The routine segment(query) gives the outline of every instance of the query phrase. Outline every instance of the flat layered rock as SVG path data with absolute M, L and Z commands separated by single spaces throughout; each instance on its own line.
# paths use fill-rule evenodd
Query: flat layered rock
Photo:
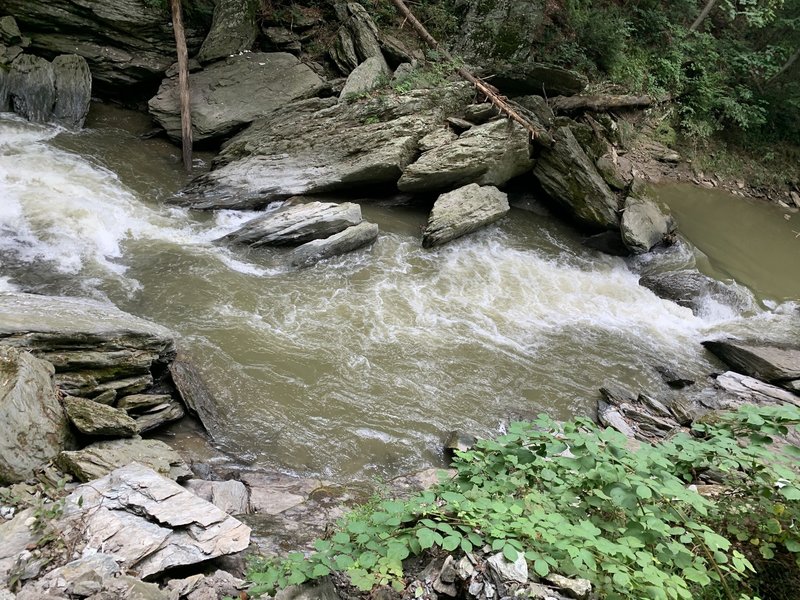
M 780 404 L 791 404 L 800 407 L 800 398 L 792 392 L 739 373 L 729 371 L 718 376 L 715 381 L 717 387 L 721 389 L 734 394 L 741 398 L 743 402 L 759 405 Z
M 229 514 L 236 515 L 246 514 L 250 512 L 248 490 L 242 482 L 234 480 L 222 481 L 211 481 L 196 479 L 190 479 L 183 484 L 185 488 Z
M 190 74 L 191 103 L 193 138 L 195 142 L 222 137 L 235 132 L 250 123 L 295 100 L 315 96 L 325 84 L 316 73 L 290 53 L 243 53 L 211 65 L 201 71 Z M 177 141 L 181 136 L 181 125 L 178 83 L 177 76 L 164 80 L 156 96 L 151 99 L 148 104 L 151 115 L 166 131 L 170 138 Z
M 219 416 L 215 399 L 202 377 L 198 369 L 191 363 L 179 357 L 169 365 L 169 371 L 175 386 L 183 402 L 189 411 L 198 418 L 210 436 L 213 436 L 219 424 Z
M 125 411 L 90 400 L 76 397 L 66 397 L 64 401 L 64 406 L 71 422 L 80 432 L 87 435 L 98 436 L 131 437 L 139 433 L 139 428 L 136 421 L 129 416 Z
M 144 433 L 161 427 L 167 424 L 178 420 L 184 417 L 185 413 L 183 406 L 174 400 L 166 402 L 150 408 L 144 412 L 133 415 L 137 428 L 140 433 Z
M 442 244 L 472 232 L 498 220 L 510 210 L 506 194 L 491 186 L 480 186 L 476 184 L 471 184 L 440 196 L 435 203 L 429 217 L 427 225 L 423 233 L 422 247 L 428 248 Z
M 163 442 L 156 440 L 144 440 L 140 438 L 133 438 L 96 442 L 80 450 L 61 452 L 57 459 L 59 467 L 85 482 L 105 476 L 115 469 L 128 465 L 134 462 L 144 465 L 171 479 L 180 480 L 189 478 L 191 474 L 190 469 L 178 454 Z
M 703 346 L 736 371 L 768 382 L 780 385 L 800 379 L 800 348 L 791 346 L 773 345 L 767 343 L 733 340 L 704 341 Z
M 34 470 L 54 458 L 63 450 L 71 445 L 72 439 L 67 419 L 59 400 L 53 377 L 54 371 L 52 365 L 21 350 L 0 345 L 0 483 L 9 483 L 23 480 L 32 475 Z
M 250 544 L 250 528 L 212 504 L 203 500 L 169 479 L 140 464 L 130 464 L 86 485 L 80 486 L 66 499 L 64 513 L 59 529 L 67 539 L 74 537 L 85 541 L 84 554 L 101 551 L 112 555 L 122 570 L 134 572 L 144 580 L 171 568 L 193 564 L 244 550 Z
M 248 245 L 252 247 L 297 245 L 330 236 L 360 223 L 362 219 L 360 205 L 347 202 L 339 204 L 335 203 L 311 202 L 306 204 L 288 205 L 267 213 L 248 222 L 239 229 L 225 236 L 220 240 L 231 243 Z
M 292 264 L 296 266 L 306 266 L 327 258 L 353 251 L 372 243 L 376 240 L 380 229 L 377 224 L 362 221 L 360 224 L 349 227 L 338 233 L 324 239 L 315 240 L 302 245 L 294 250 L 290 259 Z
M 502 119 L 471 128 L 453 141 L 433 148 L 425 152 L 413 163 L 406 168 L 398 182 L 398 189 L 408 192 L 435 192 L 474 183 L 481 185 L 499 186 L 531 169 L 534 163 L 530 156 L 528 133 L 518 124 L 510 120 Z

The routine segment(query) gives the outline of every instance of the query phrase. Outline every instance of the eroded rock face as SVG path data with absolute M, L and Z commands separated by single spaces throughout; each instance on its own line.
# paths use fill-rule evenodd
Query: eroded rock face
M 580 223 L 587 228 L 596 230 L 611 229 L 618 229 L 619 221 L 617 213 L 618 201 L 598 172 L 593 162 L 583 150 L 570 129 L 564 126 L 559 128 L 554 135 L 554 146 L 543 152 L 534 169 L 534 173 L 547 194 L 564 208 Z
M 534 164 L 530 156 L 528 134 L 518 123 L 502 119 L 479 126 L 473 127 L 451 142 L 440 145 L 425 152 L 413 163 L 406 168 L 398 183 L 398 189 L 409 192 L 429 192 L 445 190 L 471 183 L 498 186 L 530 170 Z
M 749 299 L 735 288 L 724 284 L 697 271 L 685 269 L 681 270 L 646 274 L 640 278 L 639 284 L 649 289 L 658 296 L 690 309 L 696 314 L 702 311 L 709 300 L 725 305 L 741 308 L 747 306 Z
M 53 377 L 54 371 L 52 365 L 22 350 L 0 345 L 0 483 L 9 483 L 23 480 L 31 475 L 34 469 L 54 458 L 63 450 L 71 445 L 72 439 L 65 413 L 59 401 Z
M 202 63 L 207 63 L 252 49 L 258 34 L 257 20 L 258 2 L 251 0 L 227 0 L 222 2 L 218 2 L 214 10 L 211 28 L 202 45 L 197 55 L 197 59 Z
M 145 579 L 177 566 L 189 565 L 244 550 L 250 543 L 250 528 L 221 510 L 147 467 L 134 463 L 115 470 L 100 479 L 78 487 L 66 500 L 64 514 L 59 529 L 65 536 L 85 540 L 84 555 L 100 551 L 111 554 L 121 569 L 135 571 L 138 576 Z
M 428 248 L 443 244 L 498 220 L 510 210 L 506 194 L 491 186 L 480 186 L 476 184 L 471 184 L 440 196 L 434 205 L 423 233 L 422 246 Z
M 53 61 L 53 65 L 55 88 L 55 101 L 52 111 L 53 120 L 66 127 L 73 129 L 80 129 L 83 125 L 88 114 L 91 100 L 92 76 L 88 64 L 84 58 L 75 54 L 58 56 Z
M 286 53 L 244 53 L 211 65 L 201 71 L 190 74 L 191 102 L 193 141 L 198 142 L 223 137 L 264 116 L 292 101 L 316 95 L 324 84 L 320 77 L 293 55 Z M 164 80 L 156 96 L 147 103 L 151 114 L 173 140 L 179 140 L 181 136 L 181 125 L 178 83 L 177 76 Z
M 335 99 L 313 99 L 288 105 L 255 123 L 227 143 L 218 157 L 219 168 L 196 179 L 174 202 L 200 209 L 232 208 L 247 209 L 263 207 L 271 201 L 285 199 L 291 195 L 322 193 L 368 185 L 393 184 L 417 155 L 421 138 L 440 126 L 446 113 L 457 110 L 473 95 L 469 84 L 456 83 L 431 90 L 417 90 L 401 95 L 392 95 L 351 103 L 337 103 Z
M 17 114 L 34 123 L 43 123 L 49 120 L 55 100 L 55 78 L 52 64 L 41 57 L 30 55 L 21 55 L 12 63 L 8 78 L 8 93 L 12 109 Z

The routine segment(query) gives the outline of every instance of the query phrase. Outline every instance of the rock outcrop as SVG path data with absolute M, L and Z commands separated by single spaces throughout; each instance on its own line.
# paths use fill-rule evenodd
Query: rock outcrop
M 33 470 L 54 458 L 73 442 L 66 416 L 60 403 L 53 379 L 53 366 L 22 350 L 0 345 L 0 484 L 20 481 L 32 475 Z
M 46 123 L 50 118 L 56 97 L 55 88 L 55 77 L 52 64 L 41 57 L 24 54 L 12 62 L 8 77 L 8 96 L 10 105 L 15 113 L 32 122 L 39 123 Z
M 737 372 L 795 391 L 800 391 L 800 348 L 795 346 L 777 345 L 753 341 L 728 340 L 703 341 L 704 347 Z
M 499 186 L 530 170 L 534 164 L 530 156 L 528 134 L 519 124 L 502 118 L 479 126 L 472 127 L 451 142 L 442 144 L 425 152 L 414 162 L 407 167 L 398 182 L 398 189 L 408 192 L 436 192 L 470 184 Z
M 510 209 L 506 194 L 491 186 L 480 186 L 476 184 L 470 184 L 451 192 L 441 195 L 435 203 L 429 217 L 427 225 L 423 233 L 422 245 L 426 248 L 441 245 L 496 221 L 506 214 Z
M 87 62 L 83 57 L 73 54 L 59 55 L 52 61 L 54 74 L 55 92 L 55 101 L 52 111 L 52 117 L 55 122 L 71 129 L 80 129 L 83 125 L 88 114 L 91 99 L 92 83 L 92 76 Z
M 340 232 L 323 239 L 314 240 L 301 245 L 293 251 L 290 260 L 294 266 L 307 266 L 324 259 L 356 250 L 374 242 L 380 230 L 377 224 L 366 222 L 362 222 L 357 225 L 351 226 Z
M 554 135 L 554 146 L 543 151 L 533 171 L 546 193 L 567 211 L 572 218 L 585 227 L 592 230 L 619 229 L 618 200 L 598 172 L 593 161 L 589 158 L 568 127 L 562 125 Z
M 373 90 L 383 84 L 388 82 L 391 72 L 388 66 L 382 56 L 374 56 L 367 59 L 356 67 L 349 75 L 339 96 L 340 100 L 346 100 L 358 97 Z
M 472 92 L 470 84 L 456 83 L 431 90 L 417 90 L 401 95 L 392 94 L 355 103 L 337 103 L 336 99 L 312 99 L 288 105 L 255 123 L 227 143 L 218 157 L 216 169 L 199 177 L 175 199 L 176 203 L 200 209 L 230 208 L 249 209 L 266 206 L 270 201 L 285 199 L 291 195 L 321 193 L 369 185 L 394 184 L 417 155 L 421 138 L 439 127 L 447 113 L 467 104 Z
M 231 134 L 252 122 L 295 100 L 312 97 L 320 91 L 324 84 L 318 75 L 293 55 L 286 53 L 244 53 L 213 64 L 200 71 L 190 74 L 191 101 L 193 140 L 197 142 L 220 138 Z M 156 96 L 147 103 L 151 114 L 173 140 L 179 140 L 181 136 L 181 119 L 177 76 L 164 79 Z
M 353 2 L 337 4 L 336 8 L 337 14 L 342 25 L 337 32 L 335 40 L 330 50 L 331 58 L 341 72 L 346 75 L 366 60 L 375 57 L 380 57 L 383 61 L 378 29 L 366 10 L 361 4 Z
M 620 225 L 622 240 L 631 252 L 635 254 L 642 254 L 648 252 L 657 245 L 668 242 L 675 232 L 677 226 L 671 216 L 664 211 L 648 194 L 644 183 L 638 180 L 634 182 L 626 199 Z
M 204 64 L 252 49 L 258 35 L 257 18 L 259 3 L 254 0 L 227 0 L 217 3 L 213 13 L 211 28 L 197 54 L 197 60 Z

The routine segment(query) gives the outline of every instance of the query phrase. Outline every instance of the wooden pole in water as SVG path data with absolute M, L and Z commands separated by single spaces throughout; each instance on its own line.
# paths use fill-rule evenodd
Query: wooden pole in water
M 529 133 L 531 141 L 537 141 L 541 144 L 549 146 L 552 142 L 550 136 L 516 111 L 496 89 L 487 84 L 464 67 L 460 67 L 456 70 L 460 76 L 474 85 L 499 111 L 518 123 Z M 391 0 L 398 10 L 430 48 L 437 51 L 447 60 L 453 63 L 453 58 L 447 50 L 441 47 L 439 43 L 427 30 L 411 11 L 403 0 Z
M 187 172 L 192 172 L 192 135 L 189 80 L 188 55 L 182 18 L 182 9 L 181 0 L 171 0 L 172 21 L 176 44 L 178 62 L 182 136 L 182 153 L 184 166 Z

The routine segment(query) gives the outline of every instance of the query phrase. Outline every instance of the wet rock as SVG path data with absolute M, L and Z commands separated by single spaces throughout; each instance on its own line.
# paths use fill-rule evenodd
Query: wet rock
M 327 258 L 353 251 L 376 241 L 379 231 L 378 225 L 367 222 L 361 222 L 360 224 L 349 227 L 340 232 L 323 239 L 314 240 L 301 245 L 293 251 L 290 260 L 294 266 L 306 266 Z
M 470 184 L 438 197 L 432 209 L 423 235 L 422 246 L 428 248 L 440 245 L 479 229 L 498 220 L 510 210 L 506 194 L 491 186 L 480 186 L 476 184 Z
M 60 528 L 67 539 L 77 538 L 85 541 L 84 554 L 101 550 L 112 555 L 123 570 L 134 569 L 139 577 L 148 578 L 174 567 L 196 564 L 216 557 L 243 551 L 250 543 L 250 529 L 215 506 L 201 499 L 150 469 L 139 464 L 130 464 L 112 472 L 100 479 L 79 487 L 67 498 Z
M 729 371 L 718 376 L 715 381 L 716 386 L 741 398 L 743 402 L 759 405 L 765 405 L 785 403 L 800 407 L 800 398 L 792 392 L 776 386 L 765 383 L 757 379 L 737 373 Z
M 116 405 L 118 408 L 126 410 L 129 414 L 133 414 L 143 412 L 171 401 L 171 396 L 164 394 L 132 394 L 119 399 Z M 98 401 L 95 397 L 94 401 Z
M 224 137 L 295 100 L 313 96 L 321 90 L 324 84 L 318 75 L 296 57 L 287 53 L 244 53 L 213 64 L 201 71 L 190 74 L 192 125 L 194 142 Z M 164 80 L 157 94 L 148 103 L 150 113 L 173 140 L 179 140 L 181 136 L 180 108 L 177 76 Z
M 332 98 L 308 100 L 291 104 L 258 121 L 226 144 L 217 159 L 218 168 L 197 178 L 174 202 L 200 209 L 233 208 L 249 209 L 266 206 L 269 202 L 300 194 L 315 194 L 352 189 L 358 186 L 394 184 L 408 164 L 417 156 L 419 140 L 439 126 L 449 107 L 464 105 L 472 93 L 468 85 L 459 83 L 428 90 L 416 90 L 400 95 L 390 94 L 353 103 L 338 103 Z
M 641 254 L 649 251 L 658 244 L 669 243 L 676 229 L 676 224 L 670 215 L 664 212 L 648 194 L 644 183 L 638 180 L 633 183 L 625 203 L 620 226 L 623 241 L 634 254 Z
M 637 396 L 630 390 L 623 386 L 606 383 L 600 390 L 601 394 L 605 401 L 614 406 L 620 406 L 624 404 L 631 404 L 636 402 Z
M 63 402 L 68 416 L 73 425 L 82 433 L 93 436 L 131 437 L 139 433 L 136 421 L 130 417 L 125 411 L 82 398 L 74 397 L 66 397 Z
M 184 404 L 200 421 L 205 429 L 212 437 L 219 426 L 219 419 L 216 402 L 211 392 L 205 383 L 198 369 L 191 363 L 179 356 L 176 360 L 170 363 L 169 370 L 172 380 Z
M 135 462 L 146 466 L 171 479 L 181 480 L 191 477 L 191 471 L 180 456 L 163 442 L 156 440 L 144 440 L 140 438 L 134 438 L 95 442 L 81 450 L 61 452 L 57 460 L 59 467 L 84 482 L 105 476 L 112 471 Z
M 692 385 L 696 382 L 691 379 L 683 377 L 676 372 L 670 367 L 662 365 L 658 365 L 654 367 L 661 377 L 664 382 L 670 387 L 674 389 L 682 389 Z
M 614 256 L 626 257 L 631 255 L 631 251 L 624 243 L 619 231 L 605 231 L 585 238 L 582 243 L 587 247 Z
M 741 294 L 734 289 L 697 271 L 691 270 L 679 270 L 667 272 L 646 274 L 640 278 L 639 284 L 649 289 L 658 296 L 690 309 L 696 314 L 700 312 L 709 299 L 726 305 L 740 307 L 744 300 Z
M 186 414 L 180 403 L 170 400 L 170 401 L 151 408 L 145 412 L 135 415 L 134 420 L 140 434 L 153 430 L 180 419 Z
M 628 185 L 620 170 L 611 158 L 607 155 L 602 155 L 595 163 L 598 171 L 604 180 L 613 190 L 621 191 Z
M 444 445 L 444 449 L 452 455 L 453 451 L 457 450 L 463 452 L 471 449 L 476 443 L 478 439 L 477 437 L 471 434 L 460 431 L 453 431 L 449 433 Z
M 41 57 L 24 54 L 12 62 L 8 77 L 8 94 L 13 112 L 34 123 L 43 123 L 48 121 L 52 114 L 52 109 L 56 98 L 55 85 L 55 77 L 52 64 Z
M 374 57 L 383 57 L 379 40 L 378 28 L 364 7 L 357 3 L 343 3 L 336 6 L 337 14 L 342 23 L 330 52 L 330 56 L 338 68 L 343 74 L 347 75 L 365 60 Z
M 729 339 L 703 342 L 704 347 L 736 371 L 778 385 L 800 379 L 800 347 L 775 345 L 760 342 Z
M 587 600 L 591 594 L 592 586 L 591 581 L 584 579 L 574 579 L 568 578 L 555 574 L 551 574 L 547 576 L 547 580 L 562 590 L 568 596 L 577 600 Z
M 74 54 L 57 56 L 52 63 L 53 67 L 55 91 L 55 100 L 52 110 L 52 119 L 59 124 L 71 129 L 78 129 L 82 128 L 89 111 L 92 88 L 92 77 L 88 64 L 84 58 Z
M 17 293 L 0 293 L 0 344 L 28 349 L 34 355 L 54 364 L 56 384 L 67 394 L 84 397 L 93 397 L 112 389 L 122 395 L 152 384 L 151 369 L 155 363 L 166 363 L 174 356 L 175 350 L 173 334 L 165 328 L 121 311 L 112 305 L 83 298 L 52 297 Z
M 603 426 L 615 429 L 627 437 L 633 439 L 637 438 L 637 433 L 623 416 L 619 409 L 613 405 L 602 400 L 598 400 L 598 420 Z
M 339 96 L 340 100 L 346 100 L 363 95 L 388 82 L 391 72 L 388 66 L 382 56 L 374 56 L 367 59 L 356 67 L 349 75 L 344 86 Z
M 213 15 L 211 27 L 197 55 L 197 60 L 204 64 L 252 49 L 258 34 L 256 19 L 259 6 L 255 0 L 227 0 L 223 2 L 217 2 Z
M 533 165 L 529 150 L 528 133 L 517 123 L 507 120 L 497 120 L 468 130 L 451 143 L 441 145 L 425 152 L 413 163 L 406 168 L 398 182 L 398 189 L 408 192 L 431 192 L 445 190 L 469 184 L 500 186 L 517 176 L 529 171 Z
M 617 213 L 618 201 L 598 172 L 595 166 L 578 143 L 570 128 L 560 127 L 554 135 L 554 146 L 544 151 L 534 169 L 534 173 L 547 194 L 564 208 L 580 223 L 588 228 L 597 230 L 608 229 L 617 229 L 619 225 Z
M 21 350 L 0 345 L 0 483 L 9 483 L 23 480 L 31 475 L 34 469 L 51 460 L 73 443 L 67 420 L 59 400 L 53 377 L 54 370 L 52 365 Z
M 234 480 L 222 481 L 210 481 L 195 479 L 190 479 L 182 485 L 201 498 L 213 504 L 227 513 L 233 515 L 240 515 L 249 513 L 249 494 L 247 488 L 242 482 Z
M 305 204 L 293 205 L 286 205 L 249 221 L 239 229 L 225 236 L 220 240 L 231 243 L 247 245 L 251 247 L 297 245 L 311 241 L 328 237 L 360 223 L 362 219 L 360 205 L 347 202 L 339 204 L 335 203 L 310 202 Z

